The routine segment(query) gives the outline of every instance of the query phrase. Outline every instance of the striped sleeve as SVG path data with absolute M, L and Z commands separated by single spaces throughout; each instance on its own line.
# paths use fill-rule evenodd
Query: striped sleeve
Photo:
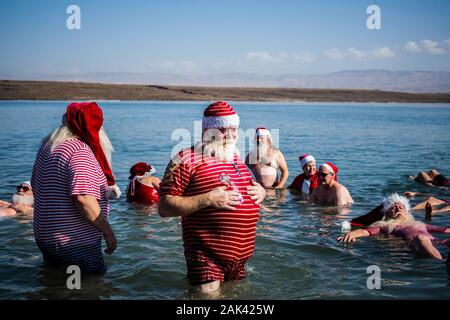
M 159 194 L 163 195 L 182 196 L 187 188 L 189 184 L 191 173 L 191 165 L 185 161 L 183 161 L 179 154 L 172 159 L 168 165 L 165 172 L 160 188 Z
M 98 163 L 92 151 L 88 149 L 80 149 L 75 151 L 69 162 L 68 171 L 70 193 L 72 197 L 78 195 L 90 195 L 95 196 L 97 200 L 101 200 L 100 183 L 98 175 Z

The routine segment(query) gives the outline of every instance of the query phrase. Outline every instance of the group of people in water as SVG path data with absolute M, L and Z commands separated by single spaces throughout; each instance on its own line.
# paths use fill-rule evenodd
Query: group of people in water
M 219 101 L 211 104 L 204 110 L 202 124 L 202 141 L 189 148 L 181 150 L 170 161 L 161 180 L 154 175 L 155 168 L 146 162 L 138 162 L 131 167 L 126 196 L 128 202 L 157 205 L 161 217 L 181 217 L 187 277 L 191 285 L 206 293 L 216 292 L 223 281 L 239 280 L 245 277 L 245 264 L 253 255 L 259 210 L 268 189 L 284 189 L 290 173 L 283 153 L 274 146 L 270 130 L 263 127 L 256 128 L 254 148 L 242 162 L 236 144 L 240 119 L 235 110 L 228 103 Z M 103 112 L 95 102 L 70 103 L 63 117 L 61 125 L 44 138 L 37 154 L 31 181 L 26 181 L 19 185 L 11 203 L 0 201 L 0 215 L 34 214 L 33 227 L 37 246 L 41 250 L 45 265 L 76 264 L 85 272 L 106 272 L 101 245 L 102 236 L 106 242 L 106 253 L 112 254 L 118 245 L 115 234 L 108 222 L 109 200 L 119 198 L 121 193 L 111 168 L 112 145 L 103 128 Z M 404 239 L 411 248 L 426 257 L 444 259 L 434 244 L 450 245 L 450 240 L 438 240 L 430 233 L 450 233 L 450 228 L 433 226 L 414 220 L 408 198 L 423 195 L 415 192 L 406 192 L 404 196 L 395 193 L 387 196 L 383 203 L 367 214 L 352 220 L 352 226 L 362 228 L 346 233 L 337 239 L 343 242 L 354 242 L 356 238 L 381 234 L 391 234 Z M 301 172 L 287 188 L 308 196 L 312 202 L 346 207 L 354 202 L 349 190 L 338 182 L 338 166 L 328 161 L 317 166 L 314 155 L 302 154 L 299 158 Z M 412 209 L 426 211 L 428 220 L 434 214 L 450 211 L 450 205 L 447 201 L 429 197 Z M 413 179 L 430 186 L 450 187 L 449 181 L 434 169 L 427 173 L 423 172 Z

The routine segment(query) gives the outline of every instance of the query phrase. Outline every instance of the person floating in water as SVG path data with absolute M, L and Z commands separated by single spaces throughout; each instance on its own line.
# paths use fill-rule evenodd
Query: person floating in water
M 273 188 L 278 189 L 283 188 L 288 178 L 289 174 L 288 168 L 284 157 L 281 151 L 273 146 L 272 135 L 268 129 L 260 127 L 256 129 L 255 138 L 255 147 L 247 156 L 245 161 L 246 165 L 250 168 L 256 179 L 256 181 L 266 188 Z M 278 176 L 278 169 L 281 173 L 281 177 Z
M 417 192 L 405 192 L 404 195 L 409 198 L 417 196 L 427 196 L 427 198 L 413 207 L 412 210 L 425 210 L 426 214 L 426 220 L 431 220 L 433 215 L 450 212 L 450 201 L 443 199 L 439 199 L 433 196 Z
M 0 216 L 7 216 L 12 217 L 20 215 L 32 216 L 34 211 L 34 200 L 33 193 L 30 181 L 25 181 L 16 187 L 16 193 L 13 194 L 12 199 L 12 203 L 5 201 L 0 200 Z
M 418 182 L 419 182 L 431 187 L 450 187 L 450 179 L 448 179 L 441 174 L 436 170 L 435 169 L 431 169 L 428 173 L 426 172 L 421 172 L 416 176 L 411 176 L 411 178 Z
M 308 154 L 304 154 L 299 157 L 300 164 L 300 168 L 303 172 L 295 178 L 291 185 L 287 188 L 293 189 L 302 193 L 311 194 L 318 186 L 318 178 L 317 174 L 316 161 L 313 156 Z
M 319 186 L 313 191 L 311 195 L 311 199 L 313 202 L 317 202 L 340 206 L 348 205 L 354 202 L 348 189 L 344 186 L 337 182 L 338 167 L 329 162 L 325 162 L 320 166 L 317 174 Z
M 352 231 L 336 239 L 342 242 L 355 242 L 356 238 L 362 237 L 373 236 L 379 234 L 391 234 L 400 237 L 406 241 L 409 247 L 425 257 L 429 257 L 442 260 L 443 258 L 440 252 L 434 247 L 434 243 L 440 243 L 450 247 L 450 239 L 440 241 L 434 238 L 430 233 L 450 233 L 450 228 L 435 226 L 417 221 L 412 217 L 409 201 L 407 198 L 396 193 L 393 193 L 386 198 L 382 205 L 383 219 L 372 224 L 367 228 Z
M 126 190 L 127 201 L 130 202 L 146 204 L 153 204 L 158 202 L 159 198 L 159 194 L 158 194 L 160 182 L 161 182 L 158 177 L 152 176 L 156 171 L 152 166 L 144 162 L 138 162 L 131 167 L 129 179 L 131 180 Z

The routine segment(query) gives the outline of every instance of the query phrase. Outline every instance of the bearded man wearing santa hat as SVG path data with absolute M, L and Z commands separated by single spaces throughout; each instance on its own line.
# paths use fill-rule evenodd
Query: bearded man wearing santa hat
M 16 193 L 13 194 L 12 199 L 12 203 L 6 201 L 0 200 L 0 216 L 7 216 L 12 217 L 20 215 L 32 216 L 34 211 L 34 200 L 33 193 L 30 181 L 24 181 L 16 187 Z
M 326 162 L 321 165 L 320 166 L 317 174 L 318 178 L 318 187 L 312 192 L 311 197 L 312 202 L 319 202 L 339 206 L 349 205 L 354 202 L 347 188 L 339 183 L 338 184 L 337 177 L 338 169 L 335 165 L 330 162 Z
M 113 147 L 103 128 L 103 112 L 95 102 L 71 103 L 62 118 L 62 125 L 44 138 L 37 154 L 31 181 L 35 200 L 35 211 L 33 225 L 35 241 L 42 253 L 45 265 L 78 265 L 83 272 L 106 273 L 106 268 L 101 247 L 102 235 L 106 242 L 105 253 L 110 254 L 116 249 L 117 240 L 107 218 L 109 211 L 109 199 L 120 197 L 120 190 L 115 183 L 115 179 L 111 167 L 111 154 Z
M 236 281 L 244 278 L 246 273 L 245 264 L 253 254 L 255 242 L 256 226 L 258 220 L 260 204 L 265 199 L 265 189 L 253 179 L 251 173 L 240 158 L 236 145 L 238 136 L 239 117 L 233 108 L 226 102 L 215 102 L 207 107 L 204 111 L 202 125 L 203 130 L 202 141 L 190 148 L 181 150 L 171 161 L 167 167 L 160 188 L 159 213 L 162 217 L 181 216 L 185 258 L 187 266 L 187 277 L 191 285 L 206 293 L 217 292 L 222 281 Z
M 288 178 L 289 174 L 288 168 L 284 156 L 281 151 L 273 146 L 272 136 L 269 129 L 262 127 L 256 128 L 255 139 L 255 147 L 247 156 L 245 162 L 253 173 L 257 181 L 265 188 L 272 188 L 279 189 L 283 188 Z M 279 170 L 282 173 L 280 178 L 278 174 Z

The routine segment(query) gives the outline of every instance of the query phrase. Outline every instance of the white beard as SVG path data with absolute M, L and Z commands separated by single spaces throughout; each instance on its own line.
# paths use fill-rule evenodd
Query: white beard
M 250 164 L 267 164 L 271 163 L 272 159 L 272 152 L 271 147 L 267 144 L 259 144 L 259 146 L 255 146 L 255 148 L 250 152 L 249 159 Z
M 16 205 L 17 204 L 28 206 L 33 206 L 34 202 L 34 197 L 29 195 L 25 195 L 15 194 L 12 197 L 12 203 Z
M 389 233 L 392 232 L 397 225 L 408 226 L 412 226 L 416 224 L 421 224 L 421 222 L 416 221 L 414 217 L 410 214 L 407 214 L 409 215 L 405 217 L 400 219 L 388 219 L 384 218 L 381 220 L 372 224 L 372 226 L 376 226 L 385 227 L 387 226 Z
M 233 161 L 234 157 L 239 155 L 239 151 L 237 148 L 236 143 L 229 141 L 225 142 L 221 141 L 213 141 L 211 142 L 204 142 L 198 147 L 202 147 L 202 151 L 204 156 L 215 157 L 223 161 L 227 161 L 229 162 Z

